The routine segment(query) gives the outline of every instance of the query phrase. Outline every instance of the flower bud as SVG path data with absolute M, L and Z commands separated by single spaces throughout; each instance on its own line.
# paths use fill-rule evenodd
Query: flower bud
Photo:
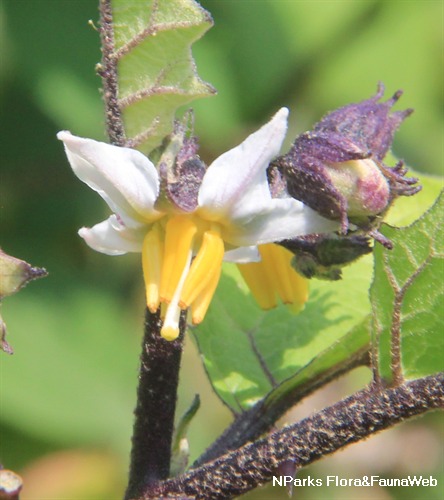
M 0 469 L 0 499 L 12 499 L 17 498 L 23 486 L 23 481 L 21 477 L 13 471 L 5 469 Z
M 308 279 L 315 278 L 334 281 L 341 279 L 342 275 L 342 268 L 364 255 L 370 253 L 372 249 L 369 238 L 359 235 L 347 235 L 345 236 L 333 234 L 313 234 L 290 240 L 281 241 L 279 244 L 291 251 L 294 255 L 291 263 L 298 273 Z
M 389 203 L 390 195 L 389 183 L 373 160 L 369 159 L 364 159 L 360 160 L 353 160 L 341 163 L 326 163 L 325 174 L 335 188 L 340 194 L 347 204 L 347 213 L 348 217 L 361 216 L 373 216 L 382 213 Z
M 406 170 L 401 162 L 394 167 L 388 167 L 382 161 L 392 143 L 394 133 L 402 121 L 413 112 L 409 109 L 390 113 L 391 108 L 401 95 L 401 91 L 396 92 L 392 98 L 385 102 L 379 103 L 384 90 L 380 83 L 376 96 L 356 104 L 351 104 L 330 113 L 314 126 L 313 131 L 304 133 L 297 137 L 293 145 L 287 154 L 276 159 L 270 166 L 270 170 L 278 169 L 285 180 L 288 193 L 293 197 L 300 200 L 325 217 L 335 220 L 340 220 L 342 233 L 346 234 L 349 229 L 349 221 L 368 232 L 374 229 L 380 222 L 383 214 L 398 195 L 413 195 L 421 189 L 416 185 L 417 179 L 404 177 Z
M 0 301 L 6 296 L 11 295 L 17 292 L 29 282 L 35 279 L 46 276 L 47 274 L 46 270 L 42 268 L 32 267 L 31 265 L 24 261 L 6 254 L 0 248 Z
M 0 248 L 0 301 L 5 297 L 13 294 L 17 292 L 29 282 L 33 280 L 47 275 L 46 269 L 33 267 L 26 262 L 6 254 Z M 9 354 L 13 353 L 12 349 L 5 339 L 6 333 L 6 325 L 0 315 L 0 349 Z

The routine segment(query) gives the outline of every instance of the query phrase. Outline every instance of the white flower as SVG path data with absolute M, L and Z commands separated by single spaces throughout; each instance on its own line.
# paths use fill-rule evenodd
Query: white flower
M 299 235 L 336 230 L 337 224 L 323 218 L 300 202 L 291 198 L 272 198 L 267 180 L 266 170 L 271 160 L 278 154 L 286 132 L 288 109 L 282 108 L 268 123 L 235 148 L 221 155 L 208 167 L 199 189 L 197 207 L 192 213 L 179 213 L 172 206 L 170 212 L 155 208 L 159 193 L 159 175 L 153 163 L 139 151 L 73 136 L 67 131 L 59 132 L 58 138 L 64 142 L 66 154 L 75 174 L 104 199 L 113 213 L 108 219 L 90 228 L 83 228 L 78 232 L 93 249 L 113 256 L 129 252 L 141 252 L 147 295 L 147 306 L 154 313 L 162 301 L 168 304 L 162 331 L 164 337 L 171 340 L 177 337 L 179 310 L 191 307 L 193 324 L 202 321 L 218 283 L 223 259 L 245 263 L 259 260 L 257 245 L 293 238 Z

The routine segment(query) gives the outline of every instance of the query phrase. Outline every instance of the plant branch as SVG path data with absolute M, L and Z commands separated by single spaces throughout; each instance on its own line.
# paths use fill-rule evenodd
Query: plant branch
M 307 396 L 326 384 L 359 366 L 369 366 L 368 346 L 350 357 L 314 378 L 298 386 L 293 391 L 282 391 L 282 397 L 268 398 L 273 392 L 248 410 L 238 415 L 233 422 L 223 433 L 194 463 L 192 467 L 197 467 L 243 445 L 248 442 L 253 441 L 272 429 L 276 422 L 288 410 Z
M 156 481 L 166 479 L 169 474 L 171 455 L 171 449 L 179 374 L 184 332 L 186 325 L 186 316 L 182 313 L 180 323 L 180 336 L 174 341 L 170 342 L 161 337 L 160 332 L 162 324 L 159 311 L 153 314 L 147 308 L 146 313 L 144 338 L 143 338 L 135 420 L 133 432 L 130 470 L 128 487 L 125 498 L 132 498 L 140 495 L 144 488 Z
M 102 79 L 104 104 L 105 104 L 106 129 L 111 143 L 118 146 L 125 146 L 126 140 L 121 110 L 118 98 L 118 77 L 117 68 L 118 58 L 115 53 L 114 32 L 111 0 L 100 0 L 99 8 L 100 12 L 100 28 L 99 30 L 101 39 L 102 61 L 97 67 L 97 71 Z
M 444 406 L 444 372 L 439 374 L 407 382 L 397 387 L 379 391 L 371 387 L 363 390 L 295 424 L 288 426 L 266 438 L 256 441 L 199 468 L 192 470 L 180 477 L 148 486 L 137 500 L 145 500 L 153 498 L 188 497 L 202 499 L 231 498 L 244 493 L 272 479 L 273 475 L 279 475 L 277 468 L 283 461 L 294 460 L 298 468 L 305 466 L 352 443 L 356 442 L 407 419 Z

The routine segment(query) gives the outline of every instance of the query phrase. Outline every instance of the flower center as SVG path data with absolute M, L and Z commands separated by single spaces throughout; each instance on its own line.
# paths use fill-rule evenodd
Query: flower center
M 176 215 L 169 218 L 163 229 L 160 222 L 155 224 L 145 237 L 142 252 L 142 259 L 146 293 L 147 307 L 152 312 L 156 312 L 161 302 L 167 304 L 161 335 L 168 340 L 175 340 L 179 334 L 179 323 L 180 311 L 191 307 L 192 323 L 197 324 L 203 320 L 219 281 L 224 251 L 224 244 L 217 224 L 209 224 L 188 215 Z

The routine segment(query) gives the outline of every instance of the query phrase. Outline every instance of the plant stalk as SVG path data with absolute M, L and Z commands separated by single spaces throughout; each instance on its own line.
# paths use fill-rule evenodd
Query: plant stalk
M 145 328 L 140 361 L 139 383 L 135 413 L 135 421 L 133 431 L 129 481 L 125 497 L 127 499 L 139 496 L 144 489 L 154 482 L 168 478 L 170 469 L 171 450 L 179 373 L 186 319 L 185 314 L 181 314 L 180 325 L 180 334 L 178 339 L 170 342 L 161 337 L 160 332 L 162 325 L 159 311 L 153 314 L 147 308 L 145 322 Z
M 103 92 L 103 96 L 105 107 L 105 114 L 107 134 L 111 143 L 118 146 L 125 146 L 126 141 L 121 109 L 119 104 L 118 95 L 118 74 L 117 69 L 118 57 L 116 56 L 114 40 L 114 29 L 112 11 L 111 0 L 100 0 L 99 6 L 100 16 L 100 28 L 99 30 L 101 39 L 102 61 L 97 67 L 97 72 L 102 77 Z
M 152 485 L 145 489 L 142 495 L 132 500 L 144 500 L 159 498 L 229 499 L 242 494 L 272 479 L 273 475 L 280 475 L 279 465 L 289 460 L 294 460 L 298 469 L 314 462 L 327 455 L 407 419 L 444 406 L 444 372 L 434 375 L 407 382 L 394 388 L 379 390 L 369 387 L 295 424 L 285 427 L 269 436 L 245 446 L 201 467 L 194 469 L 179 477 Z

